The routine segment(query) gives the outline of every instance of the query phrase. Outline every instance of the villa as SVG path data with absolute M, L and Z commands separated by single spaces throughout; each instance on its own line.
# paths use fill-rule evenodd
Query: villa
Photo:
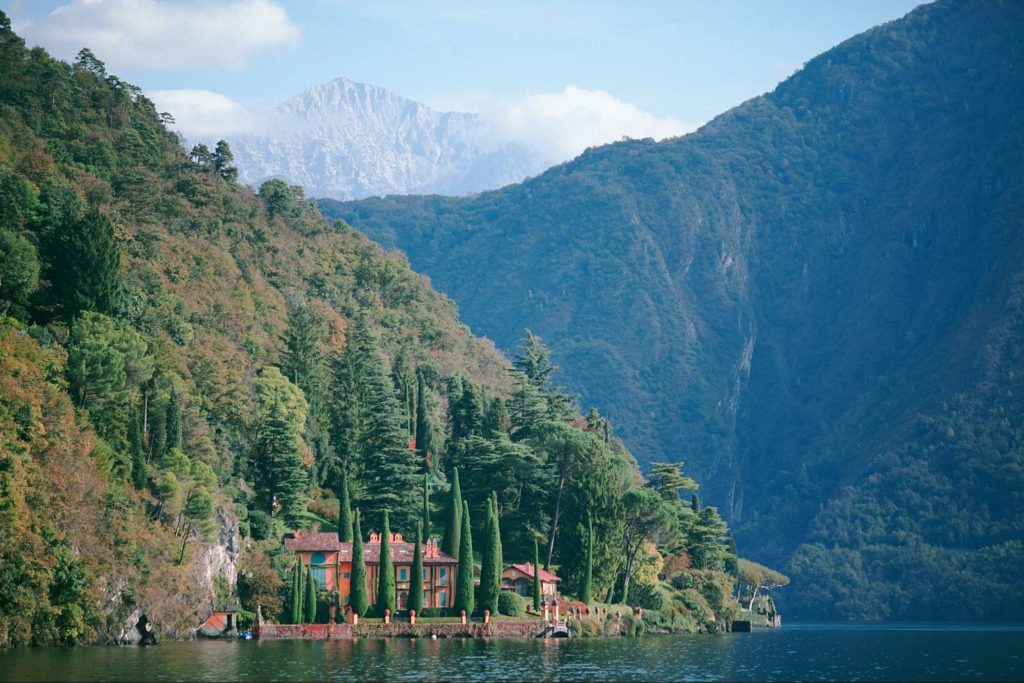
M 307 532 L 295 531 L 284 536 L 284 546 L 301 558 L 303 563 L 309 566 L 319 589 L 338 592 L 338 605 L 349 605 L 351 593 L 352 542 L 340 542 L 335 532 L 320 532 L 315 528 Z M 421 547 L 423 562 L 423 607 L 440 608 L 452 607 L 454 599 L 457 559 L 439 551 L 436 539 L 428 539 Z M 411 574 L 415 544 L 404 541 L 401 533 L 391 533 L 389 539 L 391 556 L 396 576 L 397 606 L 400 610 L 406 609 L 412 579 Z M 379 532 L 371 532 L 368 541 L 363 545 L 367 580 L 367 592 L 371 600 L 375 599 L 380 563 L 381 536 Z
M 501 589 L 512 591 L 522 596 L 533 596 L 533 586 L 534 568 L 532 564 L 526 563 L 516 563 L 506 568 L 502 573 Z M 557 596 L 557 583 L 561 581 L 560 577 L 544 569 L 540 569 L 541 598 L 551 601 Z

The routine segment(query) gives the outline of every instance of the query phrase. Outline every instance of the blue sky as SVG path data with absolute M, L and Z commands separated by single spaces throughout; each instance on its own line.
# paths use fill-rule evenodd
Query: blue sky
M 519 1 L 408 0 L 368 2 L 333 0 L 0 0 L 18 32 L 66 60 L 87 44 L 114 73 L 157 95 L 156 102 L 196 112 L 212 104 L 211 115 L 190 125 L 218 127 L 280 101 L 315 84 L 341 76 L 377 85 L 440 110 L 508 112 L 518 106 L 526 121 L 575 107 L 587 110 L 598 128 L 597 137 L 686 131 L 745 100 L 769 90 L 812 57 L 869 27 L 903 16 L 918 3 L 911 0 L 829 0 Z M 180 123 L 189 119 L 188 112 L 174 111 Z

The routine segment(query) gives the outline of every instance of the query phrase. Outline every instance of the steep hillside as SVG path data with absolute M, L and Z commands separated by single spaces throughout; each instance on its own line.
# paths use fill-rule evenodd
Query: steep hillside
M 815 59 L 771 93 L 746 102 L 691 135 L 667 142 L 631 141 L 595 149 L 524 184 L 466 199 L 417 197 L 320 204 L 327 215 L 343 218 L 387 246 L 398 246 L 453 299 L 472 326 L 508 349 L 524 325 L 554 344 L 566 381 L 583 388 L 583 401 L 599 403 L 642 462 L 683 457 L 740 526 L 739 544 L 769 562 L 789 561 L 795 585 L 788 607 L 804 615 L 850 618 L 1001 618 L 1022 606 L 1012 590 L 1024 550 L 1024 462 L 1020 392 L 1024 236 L 1018 213 L 1023 187 L 1024 12 L 1016 2 L 938 2 L 852 39 Z M 1008 596 L 1009 604 L 990 601 L 990 592 Z
M 309 196 L 349 199 L 388 194 L 437 192 L 458 195 L 490 189 L 520 180 L 543 169 L 524 146 L 501 140 L 476 113 L 437 112 L 420 103 L 404 99 L 384 89 L 339 78 L 293 96 L 278 107 L 268 132 L 228 137 L 237 159 L 240 181 L 257 186 L 272 177 L 303 186 Z

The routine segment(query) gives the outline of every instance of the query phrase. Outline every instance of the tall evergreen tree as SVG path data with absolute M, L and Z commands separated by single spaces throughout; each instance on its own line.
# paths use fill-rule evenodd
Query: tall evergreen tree
M 419 614 L 422 610 L 424 593 L 423 590 L 423 565 L 422 548 L 421 544 L 422 540 L 422 530 L 418 525 L 417 527 L 410 581 L 410 590 L 408 600 L 408 610 L 414 610 Z
M 362 617 L 366 614 L 369 604 L 366 570 L 360 520 L 360 512 L 357 508 L 354 515 L 354 529 L 352 559 L 352 567 L 350 583 L 350 607 L 357 616 Z
M 417 395 L 417 386 L 416 373 L 413 369 L 405 347 L 401 347 L 396 354 L 392 366 L 392 379 L 395 389 L 395 393 L 404 414 L 409 436 L 416 437 Z
M 423 501 L 422 518 L 421 522 L 426 538 L 430 538 L 430 511 L 429 488 L 429 475 L 424 474 L 423 481 Z
M 344 467 L 342 468 L 338 494 L 339 502 L 338 538 L 341 543 L 353 541 L 353 524 L 349 492 L 347 473 Z
M 425 471 L 430 469 L 430 455 L 435 451 L 433 427 L 429 419 L 426 383 L 422 373 L 417 372 L 417 392 L 415 426 L 415 437 L 417 453 Z
M 142 419 L 141 410 L 136 403 L 130 417 L 128 436 L 131 458 L 131 469 L 133 485 L 138 489 L 143 489 L 147 483 L 147 470 L 142 430 Z
M 306 507 L 305 493 L 308 476 L 301 456 L 302 440 L 301 435 L 306 416 L 307 405 L 301 391 L 274 367 L 264 369 L 254 383 L 258 407 L 254 460 L 258 489 L 262 496 L 263 509 L 270 515 L 274 512 L 275 502 L 280 504 L 282 513 L 289 523 L 296 523 Z
M 301 558 L 297 557 L 292 573 L 292 588 L 290 616 L 290 623 L 295 624 L 300 624 L 302 620 L 302 578 L 303 567 Z
M 51 278 L 53 289 L 66 319 L 72 319 L 82 311 L 108 312 L 113 308 L 120 286 L 120 273 L 121 251 L 111 219 L 95 208 L 90 208 L 79 218 L 60 221 L 52 230 L 50 250 Z
M 539 612 L 541 608 L 541 590 L 540 571 L 539 550 L 537 541 L 535 539 L 534 544 L 533 579 L 533 606 L 534 610 Z
M 305 584 L 304 623 L 316 623 L 317 596 L 318 587 L 312 573 L 311 566 L 306 564 Z
M 181 424 L 181 411 L 180 398 L 173 381 L 170 387 L 169 396 L 167 404 L 167 413 L 165 425 L 166 435 L 166 440 L 165 447 L 168 452 L 172 448 L 181 448 L 182 439 Z
M 591 601 L 591 591 L 593 572 L 594 532 L 592 518 L 588 512 L 587 519 L 587 543 L 586 566 L 583 583 L 580 596 L 581 601 L 589 605 Z
M 393 615 L 396 610 L 396 603 L 397 595 L 394 564 L 390 552 L 390 528 L 388 510 L 383 510 L 379 568 L 375 610 L 379 615 L 383 615 L 385 609 L 390 609 Z
M 498 596 L 500 591 L 501 567 L 500 528 L 496 509 L 493 498 L 488 498 L 487 505 L 487 516 L 484 529 L 484 543 L 482 557 L 480 587 L 480 608 L 488 610 L 493 614 L 497 614 Z
M 460 552 L 462 511 L 462 500 L 458 468 L 454 467 L 452 473 L 452 477 L 449 496 L 445 527 L 441 550 L 445 553 L 454 557 L 458 557 Z
M 471 526 L 468 503 L 463 500 L 463 508 L 460 539 L 459 560 L 457 568 L 457 578 L 455 610 L 465 610 L 467 616 L 472 614 L 474 607 L 474 580 Z

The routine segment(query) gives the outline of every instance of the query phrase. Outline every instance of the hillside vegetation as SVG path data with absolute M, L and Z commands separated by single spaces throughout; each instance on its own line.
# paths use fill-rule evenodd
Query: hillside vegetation
M 743 103 L 691 135 L 667 141 L 634 140 L 589 150 L 575 160 L 520 184 L 469 198 L 393 197 L 348 203 L 320 202 L 326 215 L 344 219 L 388 247 L 404 249 L 412 264 L 457 301 L 467 322 L 508 349 L 524 325 L 548 340 L 562 363 L 561 379 L 583 389 L 583 401 L 599 404 L 641 462 L 683 459 L 737 527 L 739 544 L 757 559 L 787 565 L 795 584 L 782 608 L 798 615 L 837 618 L 1006 618 L 1023 606 L 1015 587 L 1024 557 L 1024 407 L 1021 403 L 1021 353 L 1024 346 L 1024 240 L 1019 215 L 1024 180 L 1022 119 L 1024 10 L 1015 2 L 946 0 L 923 6 L 904 18 L 864 33 L 817 57 L 767 95 Z
M 668 629 L 707 628 L 736 611 L 728 598 L 736 579 L 736 549 L 717 510 L 690 496 L 696 485 L 667 463 L 662 478 L 645 483 L 633 459 L 596 410 L 581 418 L 572 397 L 552 383 L 548 348 L 530 334 L 512 363 L 458 321 L 454 305 L 395 254 L 388 254 L 343 223 L 329 225 L 299 188 L 270 180 L 255 192 L 238 184 L 229 145 L 184 149 L 140 90 L 118 79 L 87 49 L 70 65 L 25 45 L 0 15 L 0 645 L 113 642 L 144 613 L 168 636 L 188 637 L 215 606 L 237 598 L 246 611 L 277 621 L 293 610 L 288 585 L 294 561 L 279 541 L 285 530 L 339 520 L 343 506 L 336 493 L 363 513 L 364 533 L 387 524 L 411 537 L 422 520 L 427 534 L 439 537 L 457 466 L 473 535 L 502 526 L 497 545 L 509 561 L 531 561 L 537 542 L 572 594 L 639 603 L 663 612 Z M 594 536 L 586 553 L 580 541 L 593 520 Z

